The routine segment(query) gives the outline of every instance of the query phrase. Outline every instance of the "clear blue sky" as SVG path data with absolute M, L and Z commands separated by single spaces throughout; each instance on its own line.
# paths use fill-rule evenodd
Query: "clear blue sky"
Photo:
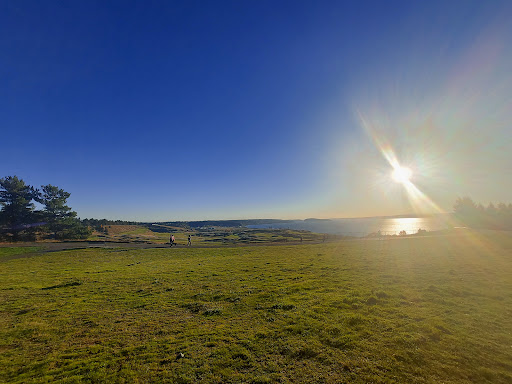
M 397 214 L 424 208 L 415 205 L 405 188 L 390 179 L 391 168 L 376 143 L 388 142 L 400 162 L 413 169 L 413 182 L 438 208 L 449 211 L 456 197 L 466 194 L 483 203 L 512 200 L 512 80 L 512 3 L 508 1 L 283 1 L 20 1 L 5 1 L 0 4 L 0 176 L 18 175 L 31 185 L 54 184 L 71 193 L 69 204 L 83 217 L 142 220 L 184 220 L 188 219 L 346 217 Z

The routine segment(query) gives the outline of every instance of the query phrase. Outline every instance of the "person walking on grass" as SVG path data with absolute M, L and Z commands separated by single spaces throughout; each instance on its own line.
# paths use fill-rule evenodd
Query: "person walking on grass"
M 171 235 L 170 240 L 170 246 L 172 247 L 173 245 L 177 246 L 176 242 L 175 244 L 175 239 L 174 235 Z
M 189 233 L 188 238 L 188 242 L 187 246 L 191 246 L 191 236 Z

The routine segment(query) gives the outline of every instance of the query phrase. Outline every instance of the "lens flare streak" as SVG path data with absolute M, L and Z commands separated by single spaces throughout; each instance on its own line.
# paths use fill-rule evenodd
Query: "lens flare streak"
M 409 179 L 411 171 L 407 168 L 401 166 L 391 144 L 371 126 L 360 112 L 358 112 L 361 124 L 365 131 L 371 138 L 378 149 L 397 175 L 400 179 L 399 182 L 403 185 L 412 208 L 417 212 L 426 211 L 433 211 L 436 213 L 444 213 L 444 211 L 428 196 L 417 188 Z

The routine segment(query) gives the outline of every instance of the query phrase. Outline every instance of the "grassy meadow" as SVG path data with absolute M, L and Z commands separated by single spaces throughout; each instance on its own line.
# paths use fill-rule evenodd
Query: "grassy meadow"
M 191 235 L 192 245 L 197 246 L 229 246 L 245 244 L 260 244 L 293 242 L 308 241 L 321 241 L 328 236 L 332 239 L 336 237 L 332 235 L 326 235 L 304 231 L 288 229 L 251 229 L 243 227 L 213 227 L 204 229 L 200 228 L 188 228 L 174 227 L 163 225 L 153 226 L 154 229 L 159 228 L 167 232 L 156 232 L 145 226 L 137 225 L 108 225 L 104 227 L 108 233 L 94 232 L 88 240 L 95 241 L 118 242 L 133 242 L 157 244 L 164 244 L 169 242 L 170 235 L 173 234 L 178 245 L 186 245 L 188 240 L 188 236 Z
M 154 249 L 90 249 L 43 253 L 38 249 L 0 248 L 0 382 L 13 383 L 160 383 L 512 383 L 512 236 L 508 233 L 463 231 L 432 236 L 338 241 L 315 244 L 245 247 Z M 16 253 L 30 253 L 17 258 Z

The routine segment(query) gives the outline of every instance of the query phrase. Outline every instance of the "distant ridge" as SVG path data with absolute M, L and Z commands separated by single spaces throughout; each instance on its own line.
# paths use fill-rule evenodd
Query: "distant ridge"
M 268 219 L 243 219 L 241 220 L 215 220 L 193 221 L 174 221 L 160 222 L 144 223 L 147 224 L 153 224 L 173 226 L 177 227 L 181 227 L 186 226 L 194 228 L 209 227 L 243 227 L 249 225 L 275 224 L 280 223 L 289 223 L 295 220 Z
M 434 214 L 419 214 L 410 213 L 404 214 L 386 216 L 351 217 L 321 219 L 317 218 L 295 219 L 251 219 L 229 220 L 210 220 L 188 221 L 173 221 L 151 222 L 145 222 L 139 224 L 149 225 L 153 224 L 177 227 L 189 227 L 193 228 L 210 227 L 244 227 L 250 225 L 260 225 L 283 224 L 295 222 L 316 223 L 314 222 L 325 223 L 340 220 L 369 219 L 410 218 L 426 218 L 446 215 L 450 215 L 452 213 Z

